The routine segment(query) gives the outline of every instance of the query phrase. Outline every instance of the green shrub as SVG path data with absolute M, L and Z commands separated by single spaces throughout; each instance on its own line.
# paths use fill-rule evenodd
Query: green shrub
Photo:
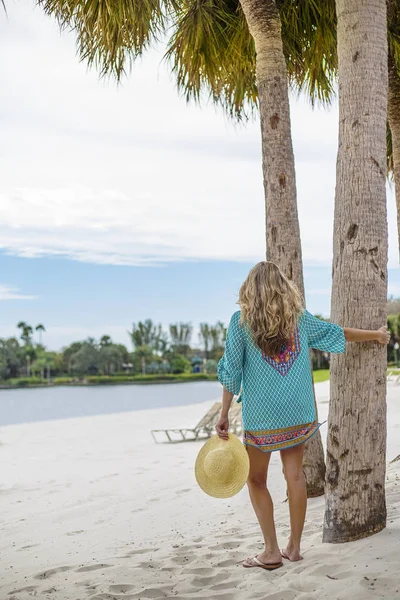
M 91 376 L 79 378 L 65 377 L 57 377 L 51 380 L 52 385 L 71 385 L 75 384 L 104 385 L 108 385 L 128 383 L 156 383 L 179 382 L 206 381 L 217 381 L 217 375 L 208 375 L 204 373 L 178 373 L 174 374 L 170 373 L 159 373 L 161 374 L 131 375 L 99 376 Z M 17 378 L 6 380 L 1 380 L 2 384 L 20 387 L 26 387 L 38 385 L 47 385 L 47 380 L 36 377 L 25 378 Z
M 46 380 L 43 380 L 39 377 L 24 377 L 26 378 L 21 378 L 9 379 L 8 382 L 10 385 L 14 385 L 20 387 L 26 387 L 31 385 L 35 385 L 46 384 Z
M 192 367 L 190 362 L 185 356 L 177 354 L 173 357 L 170 362 L 170 366 L 172 374 L 177 374 L 190 373 Z

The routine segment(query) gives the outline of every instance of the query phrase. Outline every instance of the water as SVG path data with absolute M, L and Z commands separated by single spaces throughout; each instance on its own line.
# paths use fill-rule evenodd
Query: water
M 221 396 L 221 385 L 217 382 L 194 382 L 192 383 L 145 385 L 136 385 L 77 387 L 64 387 L 0 390 L 0 426 L 40 421 L 106 414 L 129 411 L 143 410 L 164 407 L 186 405 L 213 400 Z

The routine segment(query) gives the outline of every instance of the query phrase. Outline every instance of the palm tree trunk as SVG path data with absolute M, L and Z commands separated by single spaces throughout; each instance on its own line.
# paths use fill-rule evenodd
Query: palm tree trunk
M 251 34 L 254 39 L 257 55 L 257 80 L 261 126 L 264 186 L 266 210 L 266 250 L 267 258 L 277 263 L 296 284 L 304 297 L 304 288 L 300 231 L 298 217 L 294 155 L 292 144 L 287 72 L 282 43 L 280 18 L 275 0 L 240 0 Z M 321 437 L 319 431 L 306 445 L 304 467 L 309 497 L 321 496 L 324 492 L 325 465 Z
M 386 323 L 387 279 L 387 236 L 385 183 L 386 179 L 386 130 L 387 108 L 387 45 L 386 0 L 336 0 L 339 68 L 339 142 L 334 226 L 332 320 L 345 326 L 375 329 Z M 386 415 L 386 348 L 376 344 L 348 344 L 346 355 L 333 355 L 331 363 L 331 394 L 328 429 L 326 501 L 323 542 L 346 542 L 366 537 L 383 529 L 386 523 L 385 487 Z
M 399 244 L 399 254 L 400 252 L 400 76 L 395 66 L 393 59 L 389 55 L 389 79 L 388 102 L 388 117 L 392 138 L 393 159 L 394 171 L 395 189 L 397 212 L 398 242 Z

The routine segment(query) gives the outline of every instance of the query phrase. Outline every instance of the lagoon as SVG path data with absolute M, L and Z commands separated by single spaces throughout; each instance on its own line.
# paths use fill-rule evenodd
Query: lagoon
M 92 386 L 71 386 L 61 387 L 0 390 L 0 426 L 87 416 L 161 408 L 194 404 L 213 400 L 218 398 L 221 394 L 221 386 L 217 381 L 206 382 L 181 383 L 173 384 Z

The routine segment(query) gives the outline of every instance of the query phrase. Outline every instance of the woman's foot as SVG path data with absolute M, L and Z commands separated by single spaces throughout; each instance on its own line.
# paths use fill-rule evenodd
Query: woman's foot
M 264 550 L 264 551 L 260 553 L 257 557 L 259 561 L 265 564 L 276 564 L 281 562 L 282 561 L 282 557 L 280 552 L 278 548 L 273 552 Z
M 278 549 L 274 552 L 265 550 L 255 557 L 260 563 L 267 566 L 270 565 L 278 565 L 282 563 L 282 558 L 281 554 Z M 243 566 L 247 567 L 256 566 L 262 566 L 254 564 L 254 559 L 250 558 L 243 562 Z
M 242 564 L 245 568 L 259 567 L 271 571 L 276 569 L 283 566 L 282 557 L 279 553 L 279 558 L 273 560 L 271 557 L 273 555 L 269 554 L 269 558 L 262 560 L 259 558 L 263 555 L 261 554 L 253 558 L 249 558 L 245 560 Z
M 282 557 L 292 562 L 294 562 L 302 560 L 303 558 L 300 554 L 300 549 L 292 546 L 288 545 L 286 549 L 287 550 L 282 550 L 281 553 Z

